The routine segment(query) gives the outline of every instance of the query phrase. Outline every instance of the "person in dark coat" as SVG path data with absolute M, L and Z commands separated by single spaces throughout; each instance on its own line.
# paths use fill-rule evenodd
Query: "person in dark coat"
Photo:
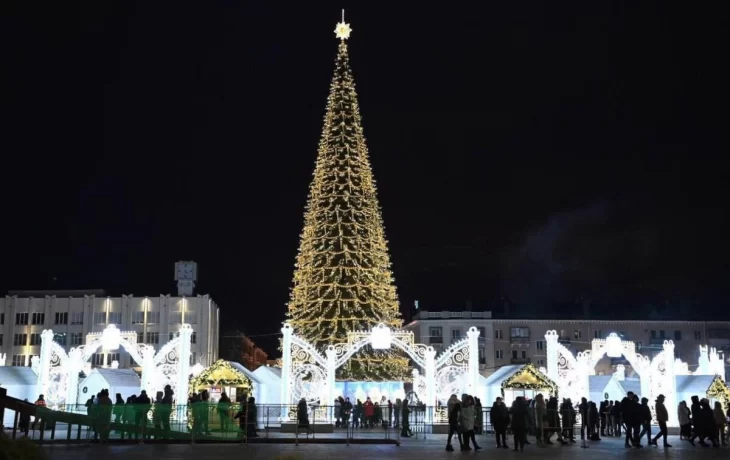
M 591 401 L 588 405 L 588 410 L 589 430 L 588 439 L 594 441 L 599 441 L 601 440 L 598 434 L 599 430 L 600 422 L 600 416 L 597 407 L 595 403 Z
M 248 401 L 247 414 L 247 420 L 248 430 L 247 435 L 252 438 L 259 437 L 257 433 L 257 408 L 254 397 L 249 397 Z
M 600 432 L 601 436 L 606 436 L 607 416 L 608 400 L 605 400 L 600 403 L 599 409 L 600 415 Z
M 667 437 L 668 431 L 667 427 L 668 417 L 668 412 L 664 404 L 665 399 L 664 395 L 660 394 L 656 400 L 655 409 L 657 421 L 660 429 L 660 432 L 651 440 L 651 444 L 657 446 L 657 441 L 659 437 L 663 437 L 663 445 L 665 448 L 672 447 L 667 441 Z
M 312 433 L 308 416 L 308 409 L 307 404 L 305 398 L 301 398 L 297 406 L 297 426 L 298 430 L 305 430 L 308 434 Z
M 574 427 L 575 421 L 575 411 L 572 404 L 570 398 L 564 400 L 560 407 L 560 413 L 562 420 L 562 425 L 563 431 L 562 436 L 563 440 L 567 442 L 575 443 Z
M 708 446 L 705 442 L 708 432 L 702 416 L 702 408 L 698 396 L 692 396 L 691 400 L 692 402 L 691 409 L 693 428 L 693 432 L 692 436 L 689 440 L 690 443 L 694 445 L 694 440 L 699 437 L 700 444 L 704 447 Z
M 404 400 L 401 410 L 401 437 L 409 437 L 414 436 L 412 432 L 409 425 L 409 419 L 411 410 L 408 404 L 408 400 Z
M 546 415 L 547 419 L 546 426 L 546 434 L 544 440 L 546 444 L 553 444 L 550 440 L 551 436 L 555 433 L 557 434 L 557 439 L 562 445 L 567 443 L 563 438 L 562 434 L 560 417 L 558 403 L 558 399 L 554 397 L 550 397 L 546 405 Z
M 490 421 L 494 429 L 497 440 L 497 448 L 508 448 L 506 440 L 506 431 L 510 421 L 509 410 L 503 402 L 501 397 L 497 397 L 490 411 Z
M 635 404 L 634 398 L 635 396 L 633 392 L 628 392 L 626 397 L 621 401 L 621 413 L 626 430 L 625 447 L 630 448 L 638 444 L 638 432 L 635 434 L 635 426 L 640 418 L 638 411 L 638 405 Z
M 713 447 L 719 447 L 716 440 L 714 435 L 715 427 L 715 420 L 713 412 L 708 400 L 704 397 L 700 402 L 701 410 L 700 408 L 702 422 L 702 426 L 703 432 L 705 437 L 710 439 L 712 443 Z
M 447 410 L 449 426 L 449 431 L 447 439 L 446 451 L 453 451 L 452 438 L 455 434 L 461 448 L 463 448 L 463 443 L 459 428 L 459 415 L 461 408 L 461 400 L 453 393 L 447 402 Z
M 524 449 L 526 435 L 529 415 L 526 403 L 523 397 L 517 397 L 513 403 L 510 410 L 511 416 L 511 425 L 514 437 L 514 451 L 523 451 Z
M 651 426 L 652 416 L 651 411 L 648 405 L 648 398 L 641 398 L 641 404 L 639 408 L 640 421 L 642 428 L 638 438 L 640 443 L 642 438 L 646 434 L 648 442 L 648 446 L 652 444 L 651 430 Z
M 578 407 L 578 410 L 581 417 L 581 440 L 585 439 L 587 428 L 588 430 L 588 404 L 587 400 L 584 396 L 582 399 L 581 397 L 581 402 Z
M 613 405 L 611 410 L 611 414 L 613 422 L 613 435 L 617 437 L 621 437 L 622 426 L 623 422 L 622 420 L 621 405 L 620 401 L 616 400 Z

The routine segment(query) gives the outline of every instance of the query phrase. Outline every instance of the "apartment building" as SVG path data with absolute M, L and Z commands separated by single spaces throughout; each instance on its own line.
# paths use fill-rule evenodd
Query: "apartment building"
M 413 331 L 416 343 L 421 343 L 433 346 L 435 350 L 439 353 L 460 340 L 466 338 L 466 333 L 470 327 L 476 327 L 480 331 L 479 340 L 479 360 L 480 368 L 484 371 L 494 367 L 494 362 L 489 357 L 489 340 L 493 335 L 493 321 L 491 317 L 491 312 L 462 311 L 458 312 L 443 311 L 439 312 L 431 311 L 421 311 L 414 316 L 414 320 L 403 327 Z
M 539 367 L 546 365 L 545 333 L 549 330 L 557 331 L 560 342 L 575 354 L 591 348 L 593 338 L 605 338 L 611 333 L 616 333 L 624 339 L 635 342 L 638 352 L 652 358 L 661 351 L 664 340 L 674 340 L 676 357 L 688 363 L 690 371 L 697 366 L 700 345 L 708 345 L 724 352 L 726 358 L 730 356 L 730 322 L 714 321 L 643 321 L 557 320 L 493 319 L 490 312 L 450 312 L 420 311 L 406 327 L 414 331 L 418 342 L 432 345 L 439 350 L 465 335 L 465 331 L 472 325 L 480 329 L 480 366 L 486 375 L 503 365 L 531 363 Z M 596 367 L 597 374 L 611 374 L 617 364 L 629 365 L 624 358 L 603 358 Z
M 179 297 L 164 295 L 153 297 L 136 297 L 132 295 L 124 295 L 120 297 L 106 297 L 102 291 L 80 291 L 50 292 L 39 291 L 35 292 L 12 292 L 4 298 L 0 298 L 0 353 L 6 354 L 6 365 L 28 366 L 32 356 L 40 354 L 41 331 L 48 329 L 53 330 L 56 342 L 68 350 L 86 343 L 86 334 L 103 331 L 108 325 L 113 324 L 122 331 L 134 331 L 137 336 L 137 342 L 151 345 L 158 351 L 177 333 L 183 323 L 189 323 L 193 329 L 191 362 L 208 366 L 217 360 L 218 352 L 219 308 L 209 296 Z M 128 353 L 122 349 L 109 353 L 98 353 L 92 356 L 91 366 L 107 366 L 116 360 L 120 367 L 136 367 Z

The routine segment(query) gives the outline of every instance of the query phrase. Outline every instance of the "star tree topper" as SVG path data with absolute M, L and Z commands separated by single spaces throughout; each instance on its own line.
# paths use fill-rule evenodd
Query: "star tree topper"
M 345 23 L 344 16 L 344 10 L 342 10 L 342 21 L 337 24 L 335 31 L 336 37 L 342 40 L 345 40 L 349 38 L 352 30 L 349 23 Z

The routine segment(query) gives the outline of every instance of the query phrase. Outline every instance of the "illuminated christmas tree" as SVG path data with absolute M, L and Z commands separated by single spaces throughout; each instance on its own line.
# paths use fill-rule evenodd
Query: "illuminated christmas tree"
M 332 80 L 314 174 L 307 205 L 288 313 L 289 322 L 297 333 L 316 345 L 321 350 L 331 343 L 346 342 L 348 331 L 367 330 L 380 323 L 397 329 L 402 325 L 379 204 L 362 127 L 354 81 L 349 64 L 346 40 L 352 31 L 343 19 L 334 32 L 340 40 L 334 76 Z M 392 351 L 376 351 L 366 347 L 338 371 L 338 378 L 352 380 L 401 380 L 407 377 L 408 359 Z

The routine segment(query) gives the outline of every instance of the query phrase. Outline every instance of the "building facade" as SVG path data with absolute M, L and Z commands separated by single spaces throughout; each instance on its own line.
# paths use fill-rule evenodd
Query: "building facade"
M 467 337 L 466 333 L 470 327 L 476 327 L 480 331 L 479 340 L 479 365 L 482 373 L 494 367 L 494 361 L 489 359 L 489 338 L 493 336 L 493 321 L 491 317 L 491 312 L 477 312 L 471 311 L 453 312 L 447 311 L 437 312 L 421 311 L 414 316 L 413 321 L 403 327 L 414 332 L 415 342 L 433 346 L 437 354 L 443 351 L 453 344 Z
M 438 352 L 466 336 L 466 330 L 473 326 L 480 330 L 480 368 L 485 375 L 504 365 L 531 363 L 538 367 L 546 366 L 546 354 L 545 333 L 550 330 L 557 331 L 560 342 L 574 354 L 591 348 L 591 343 L 594 338 L 604 339 L 611 333 L 617 333 L 623 340 L 634 341 L 637 346 L 637 352 L 652 358 L 662 350 L 664 340 L 674 340 L 676 357 L 687 363 L 691 372 L 697 367 L 700 345 L 708 345 L 724 352 L 725 359 L 730 356 L 730 322 L 700 321 L 644 321 L 556 320 L 493 319 L 490 312 L 450 312 L 420 311 L 406 327 L 413 330 L 417 342 L 432 345 Z M 604 358 L 596 366 L 596 374 L 612 374 L 616 365 L 623 364 L 628 367 L 628 362 L 622 358 Z
M 198 295 L 193 297 L 162 295 L 155 297 L 136 297 L 132 294 L 119 297 L 106 297 L 103 291 L 21 291 L 9 293 L 5 298 L 0 298 L 0 354 L 6 354 L 6 365 L 29 366 L 32 356 L 40 355 L 41 331 L 48 329 L 54 330 L 55 340 L 67 350 L 85 344 L 87 334 L 102 331 L 110 324 L 114 324 L 120 330 L 137 332 L 137 342 L 152 345 L 157 352 L 177 333 L 183 323 L 189 323 L 193 329 L 191 364 L 199 363 L 207 367 L 217 360 L 219 336 L 219 308 L 209 295 Z M 111 353 L 99 353 L 93 356 L 91 362 L 92 367 L 109 366 L 115 359 L 121 368 L 138 366 L 124 350 L 120 349 Z

